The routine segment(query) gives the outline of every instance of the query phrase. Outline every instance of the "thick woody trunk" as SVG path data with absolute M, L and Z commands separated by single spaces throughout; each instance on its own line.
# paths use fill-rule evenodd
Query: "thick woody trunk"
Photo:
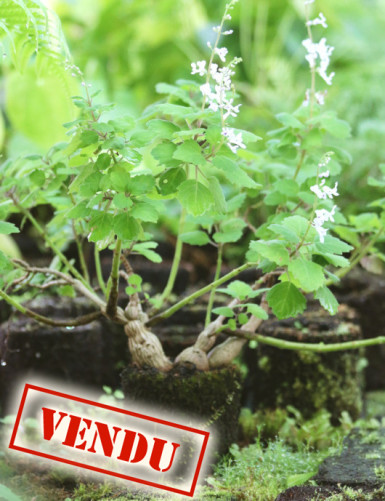
M 167 371 L 172 368 L 172 364 L 166 356 L 159 340 L 156 335 L 149 331 L 140 320 L 130 320 L 124 327 L 125 332 L 128 337 L 128 344 L 133 362 L 141 367 L 147 366 L 154 367 L 161 371 Z
M 124 310 L 124 314 L 127 321 L 124 327 L 125 332 L 128 337 L 128 345 L 132 357 L 132 361 L 140 367 L 148 366 L 156 368 L 161 371 L 166 372 L 170 370 L 173 365 L 164 353 L 162 345 L 157 336 L 150 331 L 145 327 L 145 323 L 148 319 L 146 314 L 143 311 L 137 294 L 133 294 L 128 305 Z

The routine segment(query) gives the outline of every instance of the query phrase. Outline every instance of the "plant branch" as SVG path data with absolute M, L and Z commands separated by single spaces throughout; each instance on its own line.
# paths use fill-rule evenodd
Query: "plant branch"
M 0 297 L 6 301 L 12 306 L 14 307 L 23 314 L 41 323 L 52 326 L 59 327 L 72 327 L 84 325 L 88 324 L 102 316 L 102 312 L 100 311 L 95 312 L 78 317 L 74 319 L 62 320 L 54 320 L 39 314 L 22 305 L 10 296 L 0 289 Z
M 179 225 L 178 235 L 177 238 L 174 256 L 170 273 L 166 286 L 160 298 L 160 307 L 159 305 L 158 310 L 162 305 L 169 297 L 174 287 L 177 274 L 182 255 L 183 243 L 180 236 L 183 231 L 184 224 L 186 212 L 185 209 L 182 209 Z
M 206 327 L 210 324 L 211 320 L 211 316 L 212 308 L 214 303 L 216 291 L 216 288 L 213 288 L 210 293 L 207 309 L 206 313 L 205 324 Z M 215 282 L 219 279 L 222 267 L 222 260 L 223 244 L 219 244 L 218 249 L 217 261 L 216 266 L 216 270 L 214 278 L 214 282 Z
M 78 271 L 68 260 L 56 245 L 52 241 L 45 231 L 31 213 L 23 207 L 16 199 L 12 193 L 11 198 L 16 206 L 31 223 L 46 243 L 59 258 L 60 260 L 83 285 L 87 288 L 92 291 L 92 287 Z
M 385 336 L 379 336 L 375 338 L 353 341 L 349 341 L 338 343 L 332 343 L 328 344 L 320 343 L 308 343 L 289 341 L 261 335 L 262 334 L 252 333 L 248 332 L 242 329 L 237 329 L 233 330 L 229 329 L 225 329 L 221 331 L 230 336 L 235 336 L 249 340 L 255 340 L 261 343 L 276 347 L 281 349 L 294 350 L 303 350 L 321 353 L 335 352 L 343 350 L 352 350 L 381 344 L 385 344 Z
M 106 314 L 108 318 L 114 319 L 116 315 L 117 309 L 118 296 L 119 288 L 119 272 L 122 240 L 117 239 L 113 255 L 112 267 L 108 286 L 108 299 L 106 309 Z
M 165 319 L 170 317 L 177 311 L 196 299 L 216 288 L 226 282 L 230 280 L 239 274 L 243 271 L 256 265 L 256 263 L 245 263 L 245 264 L 235 269 L 217 280 L 193 293 L 172 306 L 163 312 L 153 317 L 148 321 L 148 325 L 154 325 Z
M 94 256 L 96 275 L 98 283 L 98 284 L 105 297 L 107 297 L 107 289 L 103 278 L 101 265 L 100 258 L 100 253 L 95 243 L 94 248 Z

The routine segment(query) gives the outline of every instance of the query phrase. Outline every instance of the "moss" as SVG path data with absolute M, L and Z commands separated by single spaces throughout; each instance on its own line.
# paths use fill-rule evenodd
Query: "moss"
M 305 350 L 299 351 L 290 351 L 260 344 L 254 354 L 254 364 L 250 366 L 250 379 L 249 386 L 253 396 L 254 408 L 270 408 L 294 406 L 307 418 L 323 408 L 330 412 L 335 423 L 337 423 L 342 413 L 346 410 L 354 420 L 359 416 L 363 408 L 362 393 L 363 380 L 362 375 L 362 354 L 355 350 L 321 354 L 313 353 Z M 295 328 L 293 318 L 282 322 L 270 321 L 265 325 L 263 334 L 293 341 L 306 341 L 310 343 L 329 343 L 353 340 L 360 337 L 360 330 L 355 324 L 343 321 L 339 327 L 338 319 L 324 315 L 317 311 L 310 311 L 301 321 L 301 325 L 308 325 L 309 333 Z
M 172 415 L 173 412 L 184 413 L 190 417 L 198 418 L 209 429 L 214 425 L 219 441 L 217 449 L 219 455 L 226 452 L 231 444 L 237 440 L 238 428 L 238 419 L 240 408 L 241 379 L 239 371 L 234 367 L 205 372 L 197 371 L 194 366 L 178 366 L 168 373 L 162 373 L 152 368 L 145 368 L 139 369 L 130 365 L 122 374 L 122 387 L 124 392 L 131 400 L 154 405 Z

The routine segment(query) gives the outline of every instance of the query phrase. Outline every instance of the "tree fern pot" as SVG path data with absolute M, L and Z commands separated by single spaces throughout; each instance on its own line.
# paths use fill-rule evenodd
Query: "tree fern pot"
M 249 367 L 249 371 L 244 392 L 244 405 L 253 408 L 286 408 L 289 404 L 299 410 L 305 418 L 310 418 L 315 412 L 326 408 L 330 413 L 333 422 L 337 423 L 343 411 L 347 411 L 354 420 L 360 415 L 362 408 L 363 370 L 365 363 L 362 351 L 349 350 L 327 353 L 318 353 L 307 351 L 291 351 L 261 344 L 255 349 L 248 348 L 244 355 Z M 312 344 L 321 342 L 325 344 L 356 340 L 362 338 L 355 311 L 341 304 L 337 315 L 332 317 L 322 309 L 312 309 L 296 319 L 289 319 L 282 321 L 266 320 L 259 333 L 269 336 L 291 341 L 307 342 Z
M 43 325 L 19 314 L 14 314 L 0 325 L 0 413 L 5 413 L 4 408 L 12 391 L 12 386 L 20 377 L 26 381 L 34 376 L 45 376 L 69 382 L 84 384 L 99 390 L 105 385 L 115 388 L 120 386 L 120 372 L 129 359 L 127 339 L 122 327 L 103 319 L 98 319 L 87 325 L 70 328 Z M 75 300 L 71 298 L 58 296 L 56 297 L 42 297 L 28 304 L 34 311 L 58 320 L 73 318 L 95 311 L 95 307 L 85 300 Z
M 385 277 L 371 273 L 361 269 L 355 269 L 342 279 L 338 286 L 334 286 L 333 291 L 340 302 L 352 307 L 357 311 L 359 323 L 362 330 L 362 335 L 364 339 L 380 336 L 385 336 Z M 368 364 L 365 370 L 366 390 L 376 390 L 385 389 L 385 345 L 377 345 L 366 348 L 365 355 L 368 361 Z
M 170 371 L 166 373 L 147 367 L 139 368 L 131 364 L 121 373 L 123 393 L 133 402 L 140 404 L 141 403 L 164 412 L 172 419 L 174 413 L 180 421 L 180 417 L 185 420 L 179 424 L 188 424 L 190 418 L 203 425 L 199 428 L 215 433 L 216 441 L 216 452 L 220 455 L 227 453 L 231 444 L 237 441 L 238 435 L 238 419 L 240 410 L 241 390 L 241 376 L 239 370 L 232 366 L 216 370 L 204 372 L 197 370 L 193 364 L 184 364 L 175 367 Z

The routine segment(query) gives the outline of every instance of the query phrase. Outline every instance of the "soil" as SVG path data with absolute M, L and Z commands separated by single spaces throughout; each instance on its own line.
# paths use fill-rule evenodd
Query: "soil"
M 234 367 L 230 367 L 206 372 L 198 371 L 193 364 L 177 366 L 167 373 L 160 372 L 153 368 L 138 368 L 132 365 L 127 367 L 122 374 L 122 386 L 124 394 L 132 401 L 151 405 L 166 411 L 171 418 L 174 413 L 191 418 L 197 418 L 201 423 L 203 419 L 206 427 L 209 431 L 214 429 L 218 439 L 216 450 L 220 456 L 227 452 L 231 444 L 237 441 L 238 435 L 238 420 L 240 409 L 241 377 L 239 371 Z
M 7 399 L 12 393 L 12 385 L 22 376 L 24 380 L 37 375 L 43 375 L 59 378 L 65 381 L 90 385 L 99 389 L 104 385 L 116 388 L 120 386 L 120 372 L 129 359 L 126 336 L 122 327 L 104 319 L 96 320 L 87 325 L 73 328 L 55 327 L 40 324 L 21 315 L 15 314 L 0 326 L 0 397 L 1 413 L 6 412 L 5 407 Z M 34 301 L 28 305 L 36 312 L 58 319 L 74 318 L 96 310 L 94 306 L 85 300 L 62 297 L 45 297 Z
M 385 336 L 385 277 L 373 274 L 361 269 L 355 269 L 344 278 L 338 286 L 334 286 L 333 291 L 339 301 L 348 305 L 355 309 L 359 315 L 359 320 L 364 338 L 371 338 L 379 336 Z M 385 345 L 377 345 L 372 347 L 367 347 L 365 356 L 368 360 L 368 365 L 365 371 L 366 387 L 367 391 L 385 388 Z
M 360 415 L 362 408 L 362 399 L 361 392 L 363 384 L 362 371 L 362 356 L 358 350 L 354 350 L 320 354 L 307 351 L 294 351 L 284 350 L 261 344 L 255 349 L 248 348 L 245 353 L 245 359 L 249 368 L 243 399 L 243 405 L 253 409 L 293 406 L 299 410 L 305 418 L 309 418 L 318 410 L 325 408 L 331 413 L 332 419 L 337 425 L 342 411 L 347 411 L 354 420 Z M 289 319 L 281 321 L 270 320 L 263 323 L 260 330 L 261 334 L 286 340 L 313 343 L 325 342 L 325 344 L 359 339 L 361 334 L 354 311 L 341 304 L 338 314 L 332 318 L 323 308 L 313 308 L 296 319 Z

